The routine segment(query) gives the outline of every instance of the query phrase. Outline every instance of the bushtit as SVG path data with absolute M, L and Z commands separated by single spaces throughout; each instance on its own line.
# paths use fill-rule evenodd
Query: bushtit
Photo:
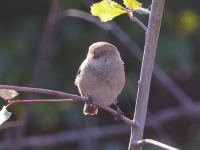
M 92 104 L 93 101 L 104 105 L 109 106 L 114 103 L 116 105 L 117 97 L 121 92 L 125 84 L 125 75 L 123 62 L 121 59 L 120 54 L 115 46 L 106 42 L 98 42 L 93 44 L 89 47 L 89 50 L 86 58 L 81 65 L 79 69 L 78 74 L 75 80 L 75 85 L 78 86 L 78 89 L 81 95 L 81 96 L 89 98 L 89 102 L 86 102 L 84 106 L 83 113 L 86 115 L 94 115 L 98 113 L 98 107 Z

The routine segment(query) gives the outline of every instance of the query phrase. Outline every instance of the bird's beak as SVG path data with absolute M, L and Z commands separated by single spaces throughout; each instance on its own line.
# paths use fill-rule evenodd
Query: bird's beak
M 94 59 L 98 59 L 99 58 L 99 54 L 94 54 L 93 52 L 92 57 Z

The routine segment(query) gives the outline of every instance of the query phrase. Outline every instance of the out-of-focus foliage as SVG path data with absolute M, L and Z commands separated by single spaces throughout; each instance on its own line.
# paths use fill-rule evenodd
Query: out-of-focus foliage
M 177 29 L 177 34 L 180 34 L 182 36 L 186 36 L 190 34 L 191 33 L 195 32 L 195 30 L 197 30 L 199 26 L 199 21 L 200 21 L 197 14 L 191 10 L 184 10 L 180 12 L 178 16 L 178 23 L 177 27 L 176 31 Z
M 49 66 L 43 77 L 38 87 L 62 91 L 75 94 L 78 94 L 77 87 L 74 86 L 74 80 L 79 66 L 84 59 L 87 53 L 89 45 L 98 41 L 106 41 L 116 45 L 120 52 L 125 63 L 127 82 L 133 87 L 130 89 L 134 98 L 130 97 L 127 89 L 119 96 L 119 106 L 127 117 L 132 118 L 132 114 L 129 105 L 134 108 L 134 100 L 136 96 L 137 82 L 139 78 L 141 64 L 114 35 L 108 31 L 103 30 L 88 22 L 77 18 L 67 17 L 57 21 L 53 42 L 50 43 L 49 53 L 43 58 L 49 58 Z M 52 0 L 0 0 L 0 83 L 3 84 L 25 86 L 30 86 L 32 81 L 35 67 L 41 43 L 45 30 L 45 26 Z M 199 24 L 200 8 L 199 10 L 200 1 L 196 0 L 187 1 L 185 0 L 177 0 L 175 1 L 166 1 L 156 58 L 156 63 L 195 101 L 199 101 L 200 97 L 199 91 L 200 87 L 200 29 Z M 76 103 L 44 103 L 32 104 L 32 112 L 26 130 L 26 135 L 37 135 L 50 134 L 73 130 L 78 130 L 95 126 L 103 126 L 116 123 L 113 119 L 113 116 L 104 111 L 100 110 L 99 115 L 90 117 L 83 116 L 82 111 L 83 103 L 78 102 Z M 186 149 L 195 150 L 200 148 L 200 122 L 198 116 L 180 118 L 168 123 L 161 124 L 170 137 L 173 144 L 181 149 Z M 169 108 L 178 106 L 179 104 L 176 98 L 171 94 L 153 77 L 150 95 L 149 106 L 149 110 L 153 113 Z M 128 16 L 124 15 L 113 19 L 132 39 L 142 50 L 144 46 L 145 33 L 138 25 L 130 21 Z M 101 149 L 126 149 L 129 141 L 129 133 L 125 133 L 124 135 L 114 136 L 97 141 Z M 61 0 L 60 12 L 67 9 L 78 9 L 90 13 L 90 9 L 85 6 L 83 0 Z M 25 106 L 24 104 L 14 104 L 8 111 L 13 113 L 10 120 L 22 119 Z M 144 136 L 147 138 L 153 138 L 162 142 L 171 144 L 169 139 L 169 141 L 158 134 L 151 128 L 146 128 Z M 77 144 L 64 144 L 54 149 L 81 149 L 81 141 Z M 8 137 L 7 131 L 12 130 L 12 137 L 17 134 L 16 127 L 11 129 L 0 130 L 0 140 Z M 147 25 L 148 15 L 136 15 L 141 20 Z M 144 8 L 149 8 L 151 1 L 140 0 Z M 35 94 L 36 98 L 53 98 L 50 96 Z M 20 93 L 17 99 L 23 99 L 27 98 L 27 94 Z M 6 104 L 1 98 L 0 103 L 1 107 Z M 90 6 L 94 3 L 85 0 Z M 150 145 L 145 150 L 153 149 Z M 91 120 L 89 126 L 86 120 Z M 122 4 L 121 0 L 115 1 Z

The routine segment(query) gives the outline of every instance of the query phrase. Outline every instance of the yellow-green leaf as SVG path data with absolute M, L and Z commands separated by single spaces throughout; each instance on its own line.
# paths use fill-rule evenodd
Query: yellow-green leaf
M 91 7 L 91 12 L 93 16 L 98 16 L 102 22 L 106 22 L 111 20 L 115 17 L 125 13 L 127 12 L 121 8 L 123 7 L 119 4 L 111 0 L 104 0 L 98 3 L 93 4 Z
M 125 4 L 128 8 L 133 9 L 138 8 L 142 6 L 142 3 L 137 2 L 139 1 L 133 0 L 124 0 L 124 6 Z

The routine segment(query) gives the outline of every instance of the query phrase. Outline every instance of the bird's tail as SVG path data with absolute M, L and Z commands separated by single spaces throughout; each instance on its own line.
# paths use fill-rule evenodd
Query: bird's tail
M 83 114 L 86 115 L 94 115 L 98 113 L 98 107 L 94 105 L 90 104 L 86 104 L 86 102 L 83 109 Z

